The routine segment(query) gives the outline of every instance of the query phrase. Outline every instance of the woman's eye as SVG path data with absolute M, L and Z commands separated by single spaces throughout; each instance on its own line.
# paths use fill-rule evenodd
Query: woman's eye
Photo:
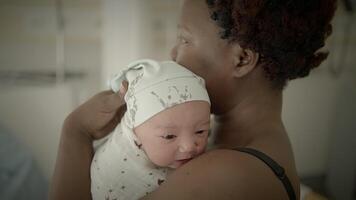
M 187 44 L 188 42 L 186 39 L 182 38 L 180 40 L 182 44 Z
M 188 42 L 182 35 L 178 35 L 177 38 L 177 39 L 179 42 L 179 43 L 183 44 L 187 44 Z
M 160 137 L 164 138 L 162 139 L 170 140 L 175 138 L 177 136 L 173 135 L 165 135 Z

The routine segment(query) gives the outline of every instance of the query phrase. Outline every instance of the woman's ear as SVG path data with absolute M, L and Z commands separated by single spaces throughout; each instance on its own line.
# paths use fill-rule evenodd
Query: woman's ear
M 249 49 L 242 49 L 240 46 L 239 49 L 235 49 L 234 52 L 234 70 L 233 74 L 234 76 L 239 78 L 244 76 L 253 70 L 256 66 L 258 62 L 259 56 L 259 54 Z

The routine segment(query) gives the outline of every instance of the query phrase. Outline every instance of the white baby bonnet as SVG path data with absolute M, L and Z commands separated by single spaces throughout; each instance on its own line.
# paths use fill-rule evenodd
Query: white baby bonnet
M 129 83 L 127 92 L 124 97 L 127 107 L 127 111 L 124 117 L 127 124 L 130 128 L 134 128 L 160 112 L 175 105 L 192 101 L 205 101 L 210 104 L 209 96 L 205 87 L 205 83 L 203 79 L 187 69 L 173 61 L 158 62 L 150 59 L 146 59 L 136 61 L 130 64 L 113 78 L 110 82 L 111 89 L 115 92 L 118 92 L 121 86 L 122 81 L 126 80 Z

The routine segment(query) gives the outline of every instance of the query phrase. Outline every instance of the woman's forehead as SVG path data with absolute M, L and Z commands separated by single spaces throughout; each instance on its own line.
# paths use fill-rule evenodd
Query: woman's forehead
M 205 0 L 184 0 L 182 5 L 181 8 L 180 26 L 185 27 L 192 28 L 196 26 L 203 25 L 205 25 L 201 23 L 208 23 L 210 18 L 208 8 L 205 2 Z
M 206 0 L 184 0 L 181 9 L 181 14 L 180 19 L 178 23 L 178 28 L 182 30 L 185 30 L 190 33 L 197 33 L 205 36 L 210 35 L 214 36 L 215 37 L 217 32 L 219 31 L 219 28 L 215 23 L 210 17 L 209 9 L 205 1 Z

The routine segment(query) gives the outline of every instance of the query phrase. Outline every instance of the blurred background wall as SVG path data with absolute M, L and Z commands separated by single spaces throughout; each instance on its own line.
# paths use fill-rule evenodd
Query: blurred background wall
M 31 153 L 45 179 L 50 180 L 54 165 L 62 123 L 66 116 L 77 106 L 95 93 L 107 88 L 106 80 L 129 62 L 140 58 L 169 59 L 169 52 L 175 41 L 176 24 L 179 8 L 179 1 L 173 0 L 74 0 L 0 0 L 0 124 L 8 129 Z M 355 13 L 347 12 L 343 4 L 340 4 L 334 23 L 334 33 L 328 40 L 327 49 L 331 50 L 328 60 L 306 78 L 290 82 L 285 91 L 283 118 L 292 143 L 296 159 L 298 171 L 301 177 L 326 177 L 330 188 L 341 177 L 341 181 L 355 182 L 355 176 L 356 116 L 356 34 Z

